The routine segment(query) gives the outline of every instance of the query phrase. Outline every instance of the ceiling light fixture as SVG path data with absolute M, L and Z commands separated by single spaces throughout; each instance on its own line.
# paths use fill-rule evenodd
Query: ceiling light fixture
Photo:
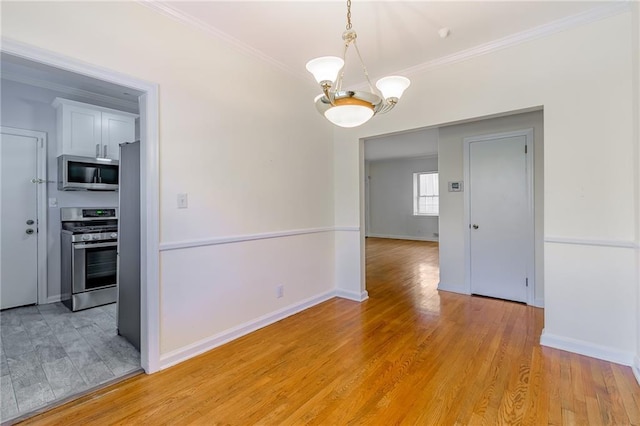
M 377 90 L 373 87 L 356 42 L 357 34 L 352 28 L 351 17 L 351 0 L 347 0 L 347 20 L 346 29 L 343 33 L 344 47 L 342 58 L 331 56 L 320 57 L 307 62 L 306 69 L 315 76 L 315 80 L 322 86 L 323 94 L 317 96 L 314 101 L 319 112 L 335 125 L 343 127 L 356 127 L 363 124 L 376 114 L 388 112 L 395 106 L 405 90 L 410 84 L 409 79 L 401 76 L 388 76 L 376 81 Z M 352 44 L 361 63 L 368 84 L 371 92 L 342 90 L 344 71 L 347 51 Z

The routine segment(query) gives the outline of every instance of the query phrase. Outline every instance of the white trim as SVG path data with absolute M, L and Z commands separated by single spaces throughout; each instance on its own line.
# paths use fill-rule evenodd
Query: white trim
M 439 282 L 436 290 L 451 292 L 460 294 L 469 295 L 471 294 L 466 285 L 467 284 L 449 284 L 441 282 Z
M 158 133 L 159 123 L 159 108 L 158 85 L 50 51 L 2 37 L 1 42 L 1 50 L 13 55 L 129 88 L 144 93 L 140 96 L 141 152 L 141 190 L 145 195 L 141 201 L 142 210 L 141 215 L 141 297 L 141 365 L 148 374 L 159 370 L 160 329 L 159 302 L 159 252 L 158 248 L 159 234 L 159 166 L 158 153 L 159 137 Z
M 310 234 L 336 231 L 335 227 L 322 227 L 318 228 L 312 228 L 273 232 L 232 236 L 224 237 L 188 240 L 176 242 L 165 243 L 161 243 L 159 247 L 160 251 L 165 251 L 182 249 L 226 244 L 268 239 Z
M 526 154 L 526 168 L 528 215 L 528 238 L 531 244 L 528 248 L 527 263 L 527 277 L 529 281 L 529 285 L 526 290 L 526 304 L 531 305 L 536 305 L 535 298 L 536 279 L 535 272 L 535 211 L 534 188 L 534 163 L 535 141 L 533 128 L 522 129 L 522 130 L 485 135 L 467 137 L 463 139 L 463 171 L 464 175 L 463 182 L 464 188 L 470 189 L 470 144 L 476 142 L 520 136 L 524 136 L 528 154 Z M 469 294 L 472 293 L 471 271 L 470 216 L 470 190 L 464 190 L 464 224 L 465 230 L 464 235 L 465 257 L 465 285 Z
M 160 369 L 165 369 L 236 339 L 302 311 L 333 298 L 336 297 L 335 291 L 329 291 L 301 301 L 234 327 L 186 346 L 161 355 L 160 360 Z
M 369 298 L 368 292 L 366 290 L 359 293 L 341 289 L 337 289 L 335 292 L 336 297 L 337 297 L 358 302 L 363 302 Z
M 467 49 L 414 66 L 392 73 L 409 76 L 425 72 L 443 66 L 467 60 L 533 40 L 541 38 L 585 24 L 607 18 L 629 10 L 631 1 L 626 0 L 614 2 L 554 21 L 486 43 Z
M 536 298 L 534 301 L 533 306 L 540 308 L 544 308 L 544 299 L 542 298 Z
M 579 354 L 611 362 L 628 366 L 632 366 L 634 358 L 633 353 L 612 348 L 576 339 L 550 334 L 543 329 L 540 339 L 540 345 L 549 347 Z
M 633 248 L 637 249 L 640 248 L 640 245 L 632 241 L 616 240 L 579 239 L 575 238 L 554 237 L 544 237 L 544 243 L 563 244 L 579 245 L 596 246 L 608 247 L 625 248 Z
M 160 220 L 159 215 L 159 178 L 160 174 L 159 165 L 159 89 L 157 84 L 153 84 L 139 97 L 140 111 L 140 140 L 144 142 L 141 147 L 141 190 L 145 190 L 145 196 L 141 198 L 141 284 L 141 356 L 142 366 L 148 374 L 160 370 L 160 325 L 161 321 L 160 304 L 159 235 Z
M 634 359 L 634 363 L 632 367 L 632 370 L 637 381 L 640 386 L 640 358 L 639 356 L 635 356 Z
M 42 304 L 47 303 L 47 265 L 48 253 L 47 249 L 48 237 L 48 224 L 47 215 L 48 211 L 47 198 L 48 191 L 47 160 L 47 134 L 44 132 L 10 127 L 4 126 L 0 126 L 0 132 L 6 134 L 31 138 L 36 139 L 36 174 L 35 178 L 45 181 L 37 185 L 36 192 L 37 202 L 36 206 L 37 234 L 37 303 Z
M 2 79 L 59 92 L 67 95 L 79 97 L 99 102 L 103 102 L 109 104 L 134 110 L 138 110 L 138 105 L 137 103 L 121 99 L 106 95 L 91 92 L 81 89 L 74 88 L 57 83 L 42 80 L 10 72 L 2 72 Z
M 294 70 L 291 69 L 281 62 L 267 55 L 247 44 L 239 40 L 211 25 L 195 17 L 174 8 L 167 2 L 155 0 L 137 0 L 138 4 L 146 7 L 173 20 L 200 30 L 217 39 L 224 41 L 240 52 L 259 59 L 268 63 L 292 76 L 307 82 L 311 81 L 305 72 Z
M 423 237 L 409 236 L 391 235 L 385 234 L 369 233 L 368 237 L 378 238 L 395 239 L 404 240 L 417 241 L 438 242 L 438 237 Z

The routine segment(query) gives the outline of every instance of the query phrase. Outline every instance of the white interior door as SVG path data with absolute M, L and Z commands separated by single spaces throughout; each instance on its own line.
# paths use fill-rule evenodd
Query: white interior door
M 468 140 L 468 157 L 470 285 L 471 293 L 528 303 L 530 274 L 532 267 L 533 240 L 532 199 L 533 190 L 528 159 L 528 139 L 533 139 L 525 132 L 520 132 Z
M 0 188 L 1 192 L 0 211 L 1 216 L 0 239 L 0 309 L 37 303 L 38 295 L 38 210 L 38 185 L 31 181 L 39 176 L 37 153 L 41 139 L 37 137 L 6 133 L 4 127 L 0 135 Z

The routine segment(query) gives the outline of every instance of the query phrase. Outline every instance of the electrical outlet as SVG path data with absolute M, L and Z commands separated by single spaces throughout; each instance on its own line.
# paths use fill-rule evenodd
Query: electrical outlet
M 177 207 L 180 209 L 186 209 L 188 206 L 188 197 L 186 193 L 181 193 L 177 195 Z
M 284 286 L 282 285 L 278 285 L 276 288 L 276 297 L 278 298 L 282 298 L 284 295 Z

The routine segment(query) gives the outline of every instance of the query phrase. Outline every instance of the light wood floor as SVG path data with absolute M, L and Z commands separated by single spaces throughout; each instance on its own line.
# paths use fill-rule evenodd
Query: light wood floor
M 370 299 L 363 304 L 336 298 L 155 375 L 135 377 L 30 420 L 28 424 L 54 425 L 165 424 L 297 425 L 306 424 L 336 425 L 357 424 L 386 425 L 521 424 L 640 425 L 640 390 L 630 368 L 539 346 L 538 342 L 543 324 L 543 311 L 515 303 L 436 291 L 438 276 L 437 243 L 367 239 L 367 279 Z

